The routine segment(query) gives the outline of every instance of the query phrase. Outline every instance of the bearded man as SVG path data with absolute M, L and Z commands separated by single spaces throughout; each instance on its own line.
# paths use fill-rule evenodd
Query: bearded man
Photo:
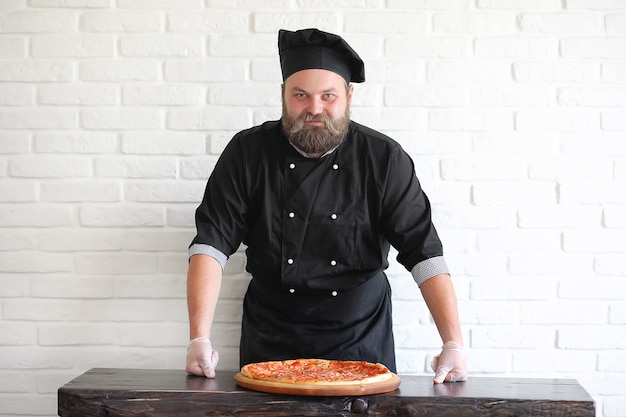
M 188 302 L 190 325 L 187 372 L 212 378 L 219 358 L 211 343 L 211 329 L 225 263 L 243 242 L 246 246 L 247 270 L 252 276 L 244 301 L 239 365 L 262 361 L 306 358 L 377 361 L 396 373 L 390 286 L 385 272 L 390 244 L 398 251 L 397 260 L 412 274 L 431 312 L 445 347 L 435 360 L 435 383 L 466 379 L 466 369 L 456 298 L 443 254 L 443 248 L 431 219 L 431 206 L 415 174 L 413 162 L 399 144 L 387 136 L 350 120 L 350 105 L 354 89 L 352 83 L 364 82 L 364 62 L 341 37 L 312 28 L 294 32 L 280 30 L 278 42 L 282 74 L 282 118 L 240 132 L 228 143 L 208 181 L 203 199 L 196 212 L 197 234 L 189 247 Z

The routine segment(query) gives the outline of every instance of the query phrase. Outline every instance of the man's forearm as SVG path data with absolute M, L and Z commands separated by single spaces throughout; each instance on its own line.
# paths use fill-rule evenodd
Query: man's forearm
M 463 346 L 463 339 L 459 322 L 457 300 L 450 276 L 447 274 L 441 274 L 426 280 L 420 287 L 421 292 L 434 320 L 441 338 L 444 343 L 451 341 L 457 342 Z
M 204 255 L 195 255 L 190 258 L 187 279 L 187 301 L 189 317 L 190 335 L 190 340 L 199 337 L 204 336 L 210 339 L 211 335 L 211 329 L 221 286 L 222 274 L 222 270 L 220 265 L 214 258 Z

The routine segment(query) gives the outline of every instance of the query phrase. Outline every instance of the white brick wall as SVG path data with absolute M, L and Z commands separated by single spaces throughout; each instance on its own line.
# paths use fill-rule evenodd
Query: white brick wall
M 393 136 L 415 157 L 417 171 L 431 199 L 456 283 L 472 374 L 577 378 L 597 401 L 598 416 L 615 417 L 626 414 L 626 0 L 106 0 L 1 0 L 0 5 L 0 416 L 56 416 L 56 388 L 92 367 L 183 368 L 187 338 L 185 294 L 186 248 L 194 233 L 193 212 L 202 195 L 204 184 L 225 144 L 235 132 L 280 114 L 276 30 L 315 26 L 343 34 L 365 59 L 368 82 L 355 88 L 353 118 Z M 393 262 L 389 274 L 394 290 L 399 371 L 423 373 L 440 343 L 428 312 L 409 274 Z M 221 369 L 236 369 L 241 301 L 248 279 L 242 252 L 230 259 L 216 319 L 214 342 L 221 353 Z

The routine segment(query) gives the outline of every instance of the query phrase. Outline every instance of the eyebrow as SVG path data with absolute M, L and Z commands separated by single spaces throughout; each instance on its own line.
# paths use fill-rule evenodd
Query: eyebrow
M 293 92 L 295 91 L 309 94 L 309 92 L 304 89 L 300 87 L 295 86 L 291 88 L 292 93 Z M 326 93 L 333 92 L 337 92 L 337 89 L 334 87 L 329 87 L 331 88 L 324 89 L 319 92 L 322 93 Z

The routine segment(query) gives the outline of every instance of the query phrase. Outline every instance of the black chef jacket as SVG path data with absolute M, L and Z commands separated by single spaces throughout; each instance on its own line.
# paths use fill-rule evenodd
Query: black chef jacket
M 344 141 L 330 154 L 318 159 L 305 158 L 287 141 L 279 119 L 238 133 L 226 147 L 208 181 L 203 199 L 196 212 L 197 234 L 191 245 L 207 245 L 228 256 L 235 252 L 242 242 L 246 245 L 247 267 L 252 279 L 245 297 L 240 351 L 241 364 L 261 361 L 309 357 L 380 362 L 395 370 L 395 360 L 391 316 L 390 286 L 384 272 L 388 265 L 387 256 L 391 243 L 398 251 L 398 261 L 409 270 L 420 262 L 442 255 L 442 246 L 431 220 L 430 204 L 416 177 L 412 160 L 394 140 L 352 121 Z

